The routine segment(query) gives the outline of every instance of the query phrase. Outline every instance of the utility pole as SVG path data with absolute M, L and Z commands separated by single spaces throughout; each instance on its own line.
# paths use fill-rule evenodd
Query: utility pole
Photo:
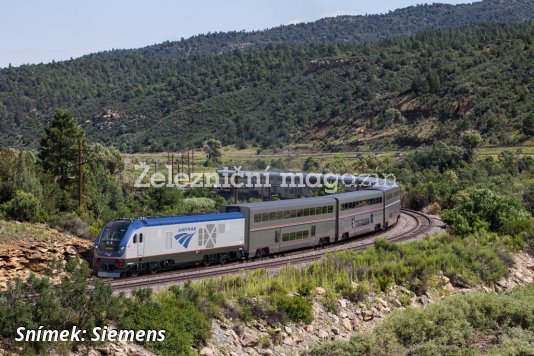
M 191 150 L 191 168 L 193 175 L 194 173 L 194 147 Z
M 172 153 L 171 156 L 171 175 L 173 178 L 174 180 L 174 153 Z
M 81 212 L 83 205 L 83 143 L 81 138 L 79 139 L 78 156 L 78 160 L 79 172 L 78 176 L 79 180 L 79 209 Z

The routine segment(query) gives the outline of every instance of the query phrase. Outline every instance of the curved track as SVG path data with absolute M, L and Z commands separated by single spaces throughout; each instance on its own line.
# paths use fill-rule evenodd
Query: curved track
M 366 235 L 362 237 L 345 241 L 327 246 L 322 248 L 308 249 L 279 254 L 260 259 L 253 259 L 229 263 L 225 265 L 218 265 L 211 267 L 201 267 L 184 269 L 153 275 L 126 278 L 109 281 L 114 291 L 126 291 L 138 288 L 144 288 L 148 287 L 157 288 L 165 287 L 166 285 L 193 280 L 198 280 L 208 278 L 214 278 L 226 274 L 235 274 L 251 270 L 263 268 L 271 269 L 283 267 L 287 265 L 296 265 L 309 263 L 319 259 L 327 253 L 344 250 L 362 250 L 372 246 L 374 239 L 379 236 L 384 236 L 389 240 L 397 243 L 418 238 L 428 232 L 433 226 L 432 218 L 422 213 L 409 210 L 403 210 L 398 224 L 387 231 L 383 231 Z

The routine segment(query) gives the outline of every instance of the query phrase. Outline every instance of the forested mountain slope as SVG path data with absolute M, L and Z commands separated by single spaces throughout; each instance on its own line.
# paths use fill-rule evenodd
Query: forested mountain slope
M 383 14 L 360 16 L 342 16 L 326 18 L 314 22 L 276 27 L 268 30 L 248 32 L 240 31 L 210 33 L 196 36 L 178 41 L 170 41 L 131 51 L 138 54 L 161 56 L 168 58 L 176 58 L 209 53 L 219 53 L 236 49 L 257 48 L 279 44 L 327 43 L 356 43 L 364 41 L 383 39 L 401 35 L 410 35 L 430 28 L 445 29 L 481 22 L 493 21 L 506 22 L 518 22 L 534 18 L 534 0 L 485 0 L 467 4 L 460 4 L 456 5 L 442 4 L 419 5 L 392 11 L 387 14 Z
M 523 142 L 533 135 L 534 71 L 534 23 L 527 22 L 518 24 L 482 23 L 448 31 L 428 30 L 413 36 L 361 43 L 280 45 L 248 50 L 237 50 L 217 55 L 207 54 L 175 59 L 131 53 L 114 53 L 43 65 L 30 65 L 0 70 L 0 145 L 36 146 L 55 108 L 60 107 L 72 111 L 91 138 L 127 151 L 178 149 L 201 143 L 205 138 L 214 137 L 226 143 L 256 143 L 267 148 L 297 142 L 320 142 L 324 149 L 340 149 L 365 144 L 372 147 L 390 147 L 425 144 L 437 139 L 455 143 L 461 130 L 474 128 L 482 132 L 487 144 L 513 144 Z

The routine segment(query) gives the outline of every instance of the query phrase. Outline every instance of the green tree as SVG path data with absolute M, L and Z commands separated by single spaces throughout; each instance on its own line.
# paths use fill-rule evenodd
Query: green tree
M 530 115 L 523 120 L 522 130 L 524 134 L 530 137 L 534 136 L 534 115 Z
M 203 149 L 207 155 L 207 159 L 205 163 L 206 165 L 207 166 L 211 164 L 219 164 L 221 155 L 220 149 L 222 145 L 220 141 L 215 139 L 209 139 L 204 142 Z
M 473 162 L 475 155 L 475 150 L 481 145 L 483 141 L 482 137 L 478 131 L 474 130 L 469 130 L 464 132 L 462 136 L 462 145 L 465 149 L 466 159 L 469 162 Z
M 304 171 L 306 172 L 310 172 L 317 171 L 319 168 L 319 163 L 313 159 L 313 157 L 309 156 L 304 163 L 303 168 Z
M 41 145 L 38 157 L 44 170 L 56 178 L 61 189 L 67 188 L 74 180 L 78 172 L 78 164 L 77 166 L 78 154 L 77 150 L 80 140 L 85 141 L 85 136 L 84 132 L 78 125 L 72 114 L 58 108 L 49 127 L 45 129 L 45 134 L 41 141 Z

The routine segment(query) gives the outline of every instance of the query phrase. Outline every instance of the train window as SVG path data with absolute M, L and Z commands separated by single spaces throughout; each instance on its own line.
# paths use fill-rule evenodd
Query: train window
M 269 220 L 272 221 L 276 219 L 276 212 L 273 212 L 269 213 Z
M 284 211 L 284 219 L 288 219 L 290 216 L 290 212 L 288 211 Z
M 317 226 L 313 225 L 311 227 L 311 237 L 314 237 L 316 233 L 316 227 Z
M 137 243 L 137 234 L 135 234 L 133 238 L 133 243 Z
M 322 206 L 322 214 L 326 214 L 328 211 L 328 207 L 324 206 L 323 208 Z
M 283 242 L 289 241 L 289 235 L 288 233 L 284 233 L 283 236 Z
M 303 215 L 303 211 L 302 209 L 298 209 L 297 212 L 297 217 L 302 217 Z
M 291 232 L 290 235 L 290 240 L 293 241 L 294 241 L 296 237 L 296 233 L 295 232 Z
M 261 214 L 255 214 L 254 217 L 254 222 L 256 223 L 261 222 Z
M 311 215 L 315 215 L 315 208 L 311 208 L 310 207 L 309 212 L 310 217 Z
M 292 210 L 291 213 L 290 217 L 293 218 L 295 218 L 297 214 L 296 210 Z
M 143 243 L 143 236 L 142 232 L 139 236 L 139 242 L 142 243 Z
M 276 219 L 279 220 L 283 219 L 283 213 L 282 211 L 278 211 L 277 213 L 276 211 Z
M 328 213 L 333 213 L 333 206 L 328 206 Z
M 303 232 L 303 238 L 305 239 L 309 237 L 309 232 L 310 231 L 306 230 L 304 231 Z
M 275 243 L 279 243 L 280 241 L 280 233 L 279 231 L 275 231 Z
M 309 216 L 310 209 L 309 208 L 305 208 L 303 211 L 303 216 Z
M 262 222 L 268 221 L 269 219 L 269 214 L 267 213 L 262 213 Z
M 302 231 L 298 231 L 296 234 L 296 239 L 298 240 L 302 239 Z

